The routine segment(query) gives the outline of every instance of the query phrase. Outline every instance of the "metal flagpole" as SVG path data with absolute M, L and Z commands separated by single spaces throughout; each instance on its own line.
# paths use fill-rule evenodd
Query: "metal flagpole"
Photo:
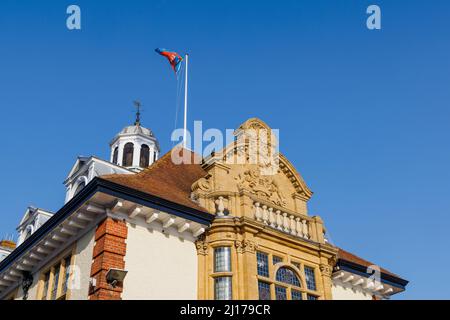
M 188 101 L 188 72 L 189 60 L 189 56 L 187 53 L 185 58 L 186 60 L 185 64 L 186 62 L 185 68 L 186 66 L 185 73 L 185 100 L 184 119 L 184 130 L 183 145 L 185 149 L 187 146 L 187 121 Z

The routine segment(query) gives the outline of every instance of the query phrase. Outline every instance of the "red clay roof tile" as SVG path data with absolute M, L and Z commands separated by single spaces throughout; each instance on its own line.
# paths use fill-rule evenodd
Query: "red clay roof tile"
M 173 150 L 171 150 L 151 166 L 141 172 L 134 175 L 108 175 L 100 177 L 106 180 L 125 186 L 154 195 L 166 200 L 205 212 L 208 211 L 192 200 L 191 199 L 191 187 L 194 182 L 208 174 L 203 169 L 200 164 L 181 164 L 177 165 L 173 163 L 171 156 Z M 347 261 L 367 267 L 374 264 L 355 255 L 345 250 L 339 248 L 338 258 Z M 191 151 L 183 149 L 183 152 L 188 152 L 191 159 L 199 159 L 197 155 Z M 401 278 L 393 273 L 385 269 L 381 268 L 382 272 L 398 278 Z
M 338 259 L 341 259 L 347 261 L 366 267 L 377 265 L 373 263 L 366 260 L 347 251 L 340 248 L 337 249 L 339 249 L 338 254 Z M 381 272 L 398 278 L 402 278 L 397 275 L 383 268 L 381 268 Z
M 174 164 L 171 157 L 172 151 L 170 151 L 157 161 L 151 166 L 141 172 L 134 175 L 121 174 L 119 175 L 107 175 L 100 178 L 144 192 L 178 204 L 186 206 L 200 211 L 207 212 L 207 210 L 192 200 L 191 199 L 191 187 L 193 183 L 208 174 L 202 168 L 200 164 Z M 188 152 L 192 160 L 198 156 L 190 150 L 183 150 L 182 152 Z

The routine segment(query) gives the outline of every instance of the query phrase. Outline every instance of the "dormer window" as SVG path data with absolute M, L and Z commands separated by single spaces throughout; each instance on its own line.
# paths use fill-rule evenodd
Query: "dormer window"
M 19 246 L 25 241 L 41 227 L 46 221 L 50 219 L 53 213 L 45 210 L 33 207 L 29 207 L 26 212 L 19 225 L 17 229 L 19 233 L 19 236 L 17 246 Z
M 76 192 L 75 190 L 74 196 L 78 194 L 86 185 L 85 182 L 81 182 L 77 187 Z

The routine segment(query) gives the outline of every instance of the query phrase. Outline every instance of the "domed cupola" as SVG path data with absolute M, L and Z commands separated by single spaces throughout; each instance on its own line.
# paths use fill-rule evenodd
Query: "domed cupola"
M 159 144 L 152 131 L 142 126 L 141 127 L 140 114 L 140 102 L 134 102 L 137 108 L 136 119 L 134 125 L 126 127 L 119 133 L 118 133 L 110 144 L 111 148 L 111 162 L 115 164 L 129 169 L 135 171 L 140 171 L 153 164 L 158 159 L 160 151 Z

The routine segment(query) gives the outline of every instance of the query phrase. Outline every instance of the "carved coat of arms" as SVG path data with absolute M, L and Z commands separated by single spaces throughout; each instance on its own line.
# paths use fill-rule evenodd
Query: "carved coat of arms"
M 286 206 L 286 199 L 281 190 L 277 182 L 274 178 L 274 176 L 267 176 L 261 175 L 259 168 L 254 168 L 248 170 L 241 174 L 240 174 L 235 178 L 238 182 L 238 188 L 241 190 L 247 190 L 254 194 L 258 197 L 272 202 L 280 206 Z

